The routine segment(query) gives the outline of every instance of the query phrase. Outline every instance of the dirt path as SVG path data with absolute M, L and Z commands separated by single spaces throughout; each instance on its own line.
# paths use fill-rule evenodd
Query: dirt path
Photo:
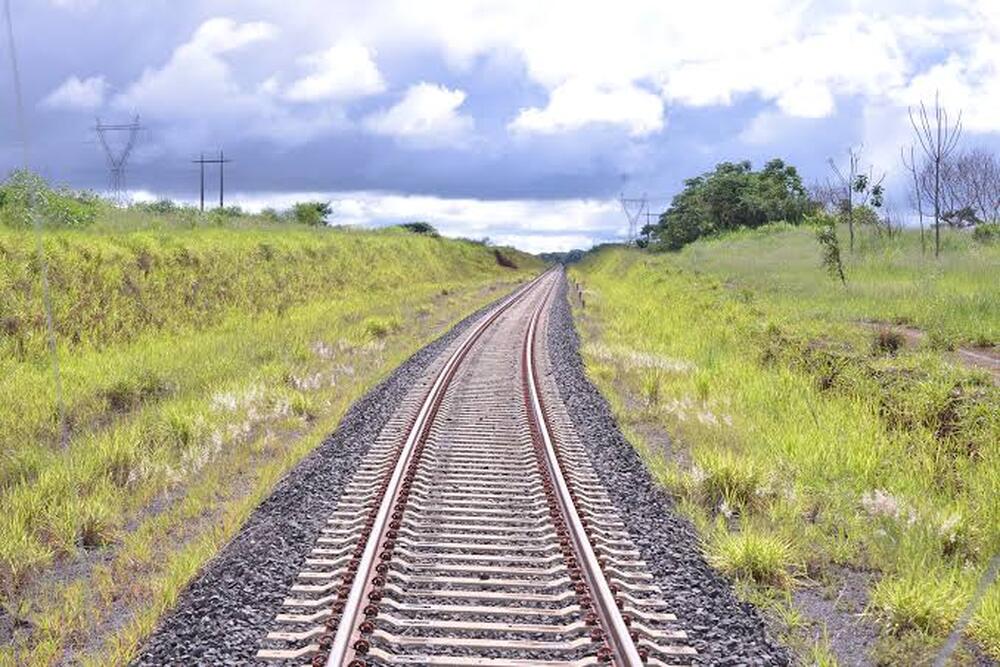
M 967 367 L 986 371 L 990 373 L 996 383 L 1000 385 L 1000 347 L 991 347 L 966 346 L 958 348 L 948 355 L 955 361 Z M 905 339 L 908 346 L 915 347 L 923 343 L 927 338 L 927 334 L 922 330 L 912 327 L 875 321 L 862 321 L 863 325 L 873 330 L 885 329 L 899 334 Z

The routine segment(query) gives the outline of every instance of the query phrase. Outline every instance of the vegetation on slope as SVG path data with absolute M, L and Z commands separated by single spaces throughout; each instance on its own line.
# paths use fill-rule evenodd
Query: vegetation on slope
M 920 259 L 918 239 L 864 247 L 848 260 L 848 288 L 824 276 L 811 232 L 781 228 L 692 244 L 683 253 L 654 255 L 614 248 L 589 257 L 570 272 L 583 288 L 583 306 L 578 306 L 587 368 L 654 472 L 701 531 L 711 561 L 735 577 L 746 596 L 779 610 L 792 627 L 802 623 L 803 615 L 788 604 L 795 590 L 813 586 L 837 599 L 845 572 L 860 572 L 871 584 L 865 613 L 881 634 L 875 658 L 883 664 L 920 664 L 932 656 L 963 611 L 990 557 L 1000 550 L 1000 390 L 989 375 L 949 363 L 933 342 L 916 349 L 880 344 L 880 337 L 856 322 L 863 318 L 910 321 L 950 340 L 995 341 L 1000 323 L 1000 303 L 992 278 L 1000 267 L 1000 250 L 970 245 L 956 233 L 947 235 L 953 248 L 940 263 Z M 1000 658 L 1000 584 L 993 585 L 965 633 Z M 828 659 L 829 647 L 803 648 L 804 660 Z
M 105 661 L 124 663 L 191 576 L 235 533 L 242 521 L 279 478 L 330 432 L 350 403 L 406 357 L 458 319 L 540 268 L 535 259 L 505 249 L 520 269 L 503 267 L 490 247 L 391 230 L 364 232 L 262 223 L 260 218 L 231 216 L 223 227 L 186 224 L 187 213 L 113 212 L 84 228 L 45 229 L 43 237 L 62 386 L 54 383 L 34 234 L 0 227 L 0 555 L 0 664 Z

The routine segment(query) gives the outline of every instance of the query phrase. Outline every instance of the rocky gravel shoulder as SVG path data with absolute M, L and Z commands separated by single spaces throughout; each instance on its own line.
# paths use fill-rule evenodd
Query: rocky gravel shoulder
M 492 307 L 492 303 L 469 316 L 434 342 L 420 350 L 348 410 L 335 431 L 280 481 L 271 495 L 256 509 L 236 536 L 187 587 L 172 610 L 146 642 L 133 665 L 250 665 L 289 590 L 345 487 L 362 458 L 402 402 L 409 388 L 424 374 L 436 357 L 474 321 Z
M 691 637 L 691 644 L 699 653 L 699 663 L 709 665 L 788 665 L 791 661 L 788 651 L 767 634 L 764 620 L 757 609 L 736 597 L 729 582 L 706 563 L 694 527 L 674 511 L 671 500 L 652 478 L 635 450 L 623 436 L 606 401 L 586 377 L 564 283 L 550 313 L 547 333 L 550 359 L 559 391 L 598 476 L 606 486 L 631 535 L 672 609 Z

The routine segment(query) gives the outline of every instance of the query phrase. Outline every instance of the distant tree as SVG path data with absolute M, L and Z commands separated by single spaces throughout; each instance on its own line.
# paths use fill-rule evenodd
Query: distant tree
M 935 245 L 935 258 L 940 255 L 940 225 L 942 217 L 942 184 L 941 177 L 943 169 L 956 148 L 961 135 L 962 123 L 962 115 L 961 110 L 954 124 L 950 123 L 947 111 L 941 107 L 939 96 L 936 92 L 933 114 L 929 113 L 922 100 L 916 114 L 912 106 L 909 110 L 910 121 L 918 141 L 930 165 L 933 175 L 933 183 L 932 190 L 934 213 Z
M 973 223 L 997 221 L 1000 217 L 1000 161 L 994 153 L 982 148 L 976 148 L 960 154 L 948 163 L 943 171 L 942 180 L 950 202 L 951 216 L 944 216 L 956 218 L 962 223 L 973 219 Z M 963 209 L 971 209 L 971 214 Z M 964 214 L 955 215 L 960 212 Z
M 327 224 L 327 219 L 333 212 L 330 202 L 314 202 L 301 202 L 294 204 L 291 210 L 292 219 L 298 223 L 313 226 L 321 226 Z
M 400 224 L 399 227 L 414 233 L 427 235 L 435 237 L 439 237 L 439 233 L 430 223 L 419 221 Z
M 770 222 L 783 221 L 798 223 L 814 208 L 796 169 L 779 159 L 770 160 L 760 171 L 754 171 L 749 161 L 720 163 L 715 170 L 684 181 L 684 189 L 673 198 L 671 205 L 655 226 L 642 231 L 649 234 L 650 244 L 657 248 L 676 249 L 703 236 L 741 228 L 755 228 Z
M 161 214 L 171 214 L 176 212 L 180 208 L 176 203 L 169 199 L 164 198 L 148 203 L 136 205 L 136 207 L 152 213 Z
M 236 205 L 233 205 L 222 208 L 218 208 L 214 211 L 219 215 L 226 217 L 239 217 L 245 214 L 241 206 Z

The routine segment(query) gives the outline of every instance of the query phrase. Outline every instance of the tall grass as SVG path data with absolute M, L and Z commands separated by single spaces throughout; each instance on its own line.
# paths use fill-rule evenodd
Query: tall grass
M 899 351 L 895 356 L 872 345 L 872 333 L 855 324 L 859 318 L 909 316 L 917 325 L 936 326 L 962 341 L 996 335 L 1000 321 L 994 285 L 984 273 L 996 256 L 993 250 L 947 248 L 954 254 L 946 267 L 905 254 L 893 265 L 893 248 L 862 250 L 848 267 L 848 291 L 821 273 L 816 246 L 804 230 L 780 230 L 696 243 L 677 255 L 651 255 L 620 249 L 605 250 L 587 259 L 571 272 L 584 288 L 584 307 L 576 309 L 584 335 L 586 366 L 653 469 L 701 529 L 714 562 L 738 578 L 793 587 L 801 570 L 819 578 L 836 566 L 874 569 L 882 575 L 870 607 L 890 644 L 917 628 L 924 639 L 902 661 L 923 660 L 955 620 L 990 556 L 1000 549 L 1000 392 L 988 376 L 953 366 L 932 348 Z M 969 632 L 997 656 L 995 603 L 981 608 Z M 660 429 L 674 439 L 670 450 L 645 439 Z M 922 294 L 945 312 L 907 301 L 910 294 Z
M 5 613 L 16 620 L 12 634 L 0 637 L 0 665 L 102 660 L 124 663 L 191 575 L 220 548 L 279 477 L 332 430 L 349 404 L 396 364 L 463 315 L 540 267 L 537 262 L 518 254 L 519 271 L 499 266 L 491 249 L 472 243 L 429 238 L 407 233 L 284 229 L 162 229 L 107 233 L 99 229 L 46 231 L 45 248 L 52 288 L 69 441 L 63 444 L 46 348 L 32 239 L 16 231 L 0 231 L 0 321 L 6 322 L 0 341 L 0 589 Z M 115 608 L 134 619 L 124 624 L 114 620 Z
M 968 232 L 944 230 L 940 258 L 922 254 L 919 232 L 907 230 L 889 239 L 869 233 L 859 236 L 855 253 L 843 253 L 848 282 L 845 290 L 823 272 L 814 233 L 808 228 L 776 225 L 756 230 L 749 230 L 691 244 L 675 257 L 676 266 L 717 277 L 727 285 L 750 289 L 800 317 L 816 317 L 842 322 L 866 319 L 908 324 L 924 329 L 936 340 L 944 344 L 965 343 L 993 344 L 1000 341 L 1000 290 L 996 287 L 1000 272 L 1000 243 L 977 243 Z

